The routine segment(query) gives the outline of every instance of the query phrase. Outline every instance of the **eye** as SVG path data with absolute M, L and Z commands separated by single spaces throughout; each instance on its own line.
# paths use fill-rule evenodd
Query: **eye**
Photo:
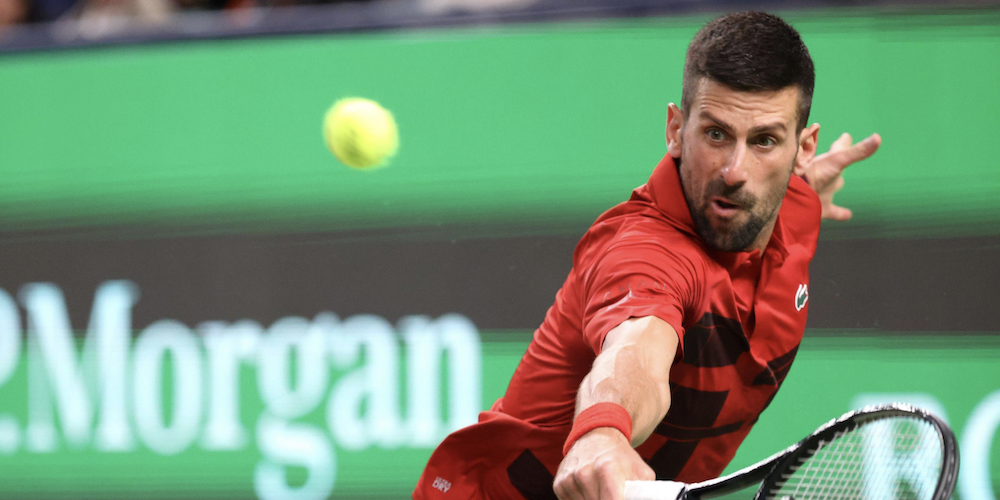
M 777 141 L 773 137 L 769 136 L 765 136 L 758 139 L 757 144 L 764 147 L 771 147 L 776 145 Z
M 725 134 L 721 130 L 713 128 L 708 130 L 707 133 L 708 137 L 713 141 L 721 141 L 725 139 Z

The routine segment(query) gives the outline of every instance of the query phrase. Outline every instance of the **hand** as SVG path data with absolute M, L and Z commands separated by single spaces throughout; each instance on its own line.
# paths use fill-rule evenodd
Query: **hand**
M 877 134 L 873 134 L 864 140 L 852 145 L 852 137 L 845 132 L 833 144 L 828 152 L 817 156 L 810 162 L 804 175 L 808 183 L 818 193 L 822 207 L 822 219 L 829 219 L 843 221 L 849 220 L 852 216 L 851 210 L 838 206 L 833 203 L 834 194 L 840 190 L 844 184 L 842 173 L 845 168 L 874 154 L 881 144 L 881 137 Z
M 655 474 L 632 447 L 623 434 L 616 429 L 610 428 L 598 428 L 584 435 L 576 441 L 560 465 L 554 483 L 554 490 L 559 500 L 621 500 L 625 481 L 630 480 L 655 480 Z

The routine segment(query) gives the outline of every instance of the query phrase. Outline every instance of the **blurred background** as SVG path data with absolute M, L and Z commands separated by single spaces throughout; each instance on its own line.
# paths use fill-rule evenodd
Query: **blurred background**
M 730 470 L 768 456 L 845 411 L 879 401 L 909 401 L 936 412 L 953 426 L 962 448 L 962 471 L 956 499 L 994 500 L 1000 497 L 1000 334 L 996 319 L 1000 274 L 1000 2 L 588 0 L 0 0 L 0 497 L 18 499 L 230 499 L 407 498 L 434 445 L 498 398 L 569 269 L 574 245 L 592 221 L 645 180 L 663 154 L 666 105 L 680 100 L 684 50 L 699 26 L 720 13 L 751 8 L 777 11 L 801 31 L 818 68 L 812 120 L 821 123 L 822 151 L 844 131 L 859 139 L 878 131 L 885 142 L 874 158 L 849 168 L 838 203 L 855 211 L 849 223 L 825 223 L 811 273 L 809 326 L 790 377 L 737 456 Z M 364 173 L 340 165 L 326 149 L 319 129 L 325 110 L 347 95 L 376 99 L 395 114 L 401 133 L 400 153 L 387 168 Z

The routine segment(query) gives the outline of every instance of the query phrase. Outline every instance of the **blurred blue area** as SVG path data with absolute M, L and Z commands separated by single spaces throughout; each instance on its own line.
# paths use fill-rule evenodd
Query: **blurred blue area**
M 185 39 L 210 39 L 284 34 L 406 29 L 427 27 L 623 17 L 664 16 L 743 10 L 787 10 L 853 8 L 863 7 L 895 12 L 925 9 L 997 8 L 1000 0 L 772 0 L 746 1 L 708 0 L 318 0 L 0 0 L 0 53 L 27 50 Z

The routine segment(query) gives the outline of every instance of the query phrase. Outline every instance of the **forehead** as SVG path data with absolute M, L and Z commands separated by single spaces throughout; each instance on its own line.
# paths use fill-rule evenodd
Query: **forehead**
M 797 119 L 800 93 L 797 87 L 791 86 L 775 91 L 740 91 L 704 77 L 700 82 L 691 104 L 690 117 L 694 119 L 705 119 L 710 115 L 736 127 L 748 128 L 765 124 L 783 123 L 788 130 L 794 130 Z

